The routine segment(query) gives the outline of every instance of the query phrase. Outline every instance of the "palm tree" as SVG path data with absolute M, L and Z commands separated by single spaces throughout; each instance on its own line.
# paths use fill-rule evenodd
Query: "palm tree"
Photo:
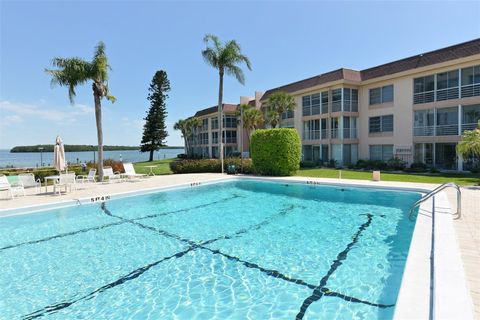
M 250 137 L 252 132 L 257 129 L 259 125 L 263 122 L 263 116 L 261 111 L 250 105 L 243 104 L 238 107 L 237 111 L 237 115 L 240 116 L 243 124 L 243 128 L 246 129 L 248 142 L 250 143 Z
M 117 99 L 109 94 L 108 83 L 108 71 L 111 70 L 105 51 L 105 45 L 101 40 L 95 48 L 93 60 L 89 62 L 79 58 L 63 58 L 57 57 L 52 60 L 52 65 L 58 69 L 45 69 L 46 72 L 52 76 L 51 85 L 67 86 L 68 90 L 69 99 L 72 105 L 76 94 L 75 90 L 77 86 L 82 85 L 89 81 L 92 81 L 92 86 L 94 99 L 98 146 L 98 163 L 97 161 L 99 180 L 103 181 L 103 138 L 101 101 L 104 97 L 113 103 Z
M 188 139 L 187 132 L 187 120 L 180 119 L 173 125 L 174 130 L 179 130 L 181 133 L 182 137 L 184 140 L 185 150 L 188 157 L 188 150 L 189 150 L 188 146 L 188 142 L 187 137 Z
M 275 128 L 278 123 L 279 127 L 281 123 L 281 117 L 284 112 L 290 111 L 294 111 L 296 105 L 294 97 L 286 92 L 282 91 L 278 91 L 271 94 L 268 98 L 267 105 L 268 109 L 267 113 L 269 121 L 272 127 Z
M 218 118 L 220 142 L 219 149 L 221 164 L 221 171 L 224 172 L 223 149 L 223 139 L 221 139 L 222 135 L 223 126 L 222 122 L 223 118 L 223 112 L 222 108 L 223 102 L 223 78 L 225 73 L 233 76 L 243 85 L 245 81 L 244 74 L 238 64 L 244 63 L 250 71 L 251 69 L 251 64 L 247 56 L 242 54 L 240 45 L 235 40 L 231 40 L 223 44 L 218 37 L 214 35 L 208 34 L 203 38 L 207 48 L 201 52 L 206 63 L 218 70 L 219 74 L 218 112 Z M 209 46 L 210 43 L 213 46 Z
M 196 128 L 202 126 L 202 122 L 199 118 L 193 117 L 183 120 L 181 119 L 177 121 L 174 125 L 174 130 L 179 130 L 181 133 L 184 140 L 185 146 L 185 148 L 187 156 L 191 156 L 192 147 L 190 143 L 193 135 Z
M 456 148 L 457 152 L 465 158 L 472 157 L 470 156 L 480 157 L 480 120 L 476 129 L 463 132 L 462 140 L 458 144 Z

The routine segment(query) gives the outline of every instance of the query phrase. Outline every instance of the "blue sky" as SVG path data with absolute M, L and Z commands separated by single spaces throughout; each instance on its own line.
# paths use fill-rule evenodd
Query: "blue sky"
M 67 144 L 96 144 L 96 133 L 91 88 L 89 84 L 78 89 L 75 106 L 69 104 L 66 88 L 58 87 L 51 88 L 49 76 L 43 72 L 54 56 L 91 58 L 94 47 L 101 39 L 105 42 L 111 66 L 110 90 L 118 99 L 116 103 L 103 102 L 104 144 L 138 145 L 141 138 L 143 118 L 148 107 L 147 90 L 155 71 L 162 69 L 167 71 L 172 87 L 168 104 L 168 145 L 181 145 L 182 141 L 178 132 L 173 131 L 172 126 L 176 120 L 192 115 L 196 110 L 215 105 L 217 98 L 218 74 L 203 62 L 200 51 L 205 47 L 202 40 L 206 33 L 217 34 L 222 40 L 235 39 L 242 45 L 243 52 L 252 60 L 253 71 L 246 71 L 246 83 L 244 87 L 232 79 L 225 79 L 224 102 L 238 103 L 240 95 L 253 95 L 255 90 L 262 91 L 341 67 L 362 69 L 480 37 L 480 2 L 415 2 L 411 1 L 399 2 L 310 2 L 266 1 L 225 2 L 87 1 L 0 1 L 0 148 L 8 148 L 16 145 L 51 143 L 59 133 Z

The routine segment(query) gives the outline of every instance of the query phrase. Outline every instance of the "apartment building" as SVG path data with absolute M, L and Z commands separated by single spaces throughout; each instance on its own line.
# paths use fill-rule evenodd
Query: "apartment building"
M 194 129 L 193 133 L 189 139 L 193 154 L 198 157 L 209 158 L 219 158 L 219 145 L 220 137 L 223 137 L 224 149 L 224 156 L 230 156 L 238 154 L 245 151 L 248 158 L 248 139 L 246 136 L 246 131 L 242 130 L 242 123 L 240 118 L 237 114 L 239 104 L 247 104 L 260 109 L 260 99 L 263 95 L 263 92 L 255 92 L 254 97 L 241 96 L 238 104 L 226 103 L 223 104 L 223 127 L 221 131 L 219 130 L 218 117 L 218 107 L 214 106 L 197 111 L 193 116 L 201 120 L 202 125 Z
M 302 138 L 302 158 L 308 161 L 326 162 L 333 159 L 340 165 L 354 164 L 360 159 L 381 160 L 386 161 L 396 156 L 408 163 L 422 162 L 443 170 L 468 170 L 479 159 L 464 159 L 456 153 L 455 148 L 464 130 L 474 129 L 480 119 L 480 38 L 470 41 L 359 71 L 343 68 L 268 90 L 260 98 L 258 92 L 253 102 L 256 107 L 265 110 L 268 97 L 275 91 L 285 91 L 294 96 L 297 106 L 294 112 L 283 114 L 280 126 L 296 128 Z

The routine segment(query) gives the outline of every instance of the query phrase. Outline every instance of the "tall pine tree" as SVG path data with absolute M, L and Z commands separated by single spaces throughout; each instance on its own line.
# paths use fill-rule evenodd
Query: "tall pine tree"
M 147 113 L 144 126 L 143 135 L 141 142 L 141 152 L 150 152 L 149 161 L 153 161 L 154 151 L 158 150 L 165 145 L 165 140 L 168 135 L 166 128 L 165 120 L 167 115 L 166 106 L 166 100 L 168 97 L 168 93 L 170 90 L 170 84 L 165 71 L 161 70 L 155 73 L 149 88 L 149 93 L 147 98 L 150 102 L 150 108 Z

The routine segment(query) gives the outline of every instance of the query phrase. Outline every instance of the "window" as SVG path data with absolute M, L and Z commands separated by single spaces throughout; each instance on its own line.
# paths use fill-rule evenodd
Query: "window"
M 228 130 L 224 132 L 225 136 L 225 143 L 237 143 L 237 138 L 236 131 L 232 131 Z
M 435 101 L 434 100 L 435 78 L 434 75 L 428 76 L 414 79 L 414 104 L 426 103 Z
M 205 133 L 199 133 L 198 136 L 198 144 L 203 144 L 201 145 L 208 144 L 208 132 L 203 132 Z
M 370 160 L 388 161 L 389 160 L 393 158 L 393 145 L 370 145 L 369 148 L 370 156 Z
M 208 118 L 204 118 L 202 121 L 201 131 L 208 131 Z
M 218 144 L 218 131 L 214 132 L 212 132 L 212 144 Z
M 318 94 L 313 94 L 311 97 L 311 113 L 312 115 L 316 115 L 320 114 L 320 93 L 316 93 Z
M 302 115 L 305 116 L 310 116 L 311 114 L 311 96 L 309 95 L 307 96 L 303 96 L 302 99 Z
M 211 124 L 212 130 L 214 129 L 218 129 L 218 117 L 214 117 L 216 118 L 211 118 Z
M 437 85 L 436 100 L 439 101 L 451 99 L 456 99 L 460 96 L 458 90 L 459 82 L 458 69 L 453 71 L 447 72 L 437 74 Z
M 316 140 L 320 139 L 320 121 L 321 120 L 317 119 L 316 120 L 312 120 L 306 121 L 303 122 L 304 128 L 303 140 Z
M 226 115 L 224 118 L 224 120 L 223 127 L 230 128 L 236 128 L 237 126 L 237 120 L 236 116 Z
M 478 121 L 480 121 L 480 104 L 475 105 L 463 106 L 462 107 L 462 134 L 464 130 L 474 130 L 478 125 Z
M 283 112 L 281 116 L 281 118 L 282 120 L 294 118 L 294 112 L 293 110 L 290 110 Z
M 387 116 L 371 117 L 369 119 L 369 133 L 388 132 L 393 132 L 393 115 L 385 115 Z
M 461 69 L 461 98 L 476 96 L 480 96 L 480 65 L 476 66 L 465 68 Z
M 328 95 L 328 91 L 325 91 L 321 93 L 322 112 L 322 114 L 324 114 L 328 113 L 328 102 L 329 100 Z
M 356 89 L 344 88 L 343 91 L 343 111 L 350 112 L 357 112 L 358 110 L 358 90 Z
M 320 97 L 320 93 L 310 95 L 302 97 L 302 115 L 305 116 L 316 115 L 320 114 L 320 101 L 321 101 Z
M 458 135 L 458 107 L 451 107 L 449 108 L 445 108 L 437 109 L 436 118 L 436 135 L 440 136 L 443 135 Z
M 332 90 L 332 112 L 337 112 L 341 111 L 341 103 L 342 93 L 342 89 L 334 89 L 336 90 Z
M 426 110 L 420 110 L 414 112 L 414 123 L 413 127 L 414 131 L 414 136 L 433 136 L 434 128 L 434 109 L 430 109 Z
M 369 104 L 372 105 L 385 103 L 389 102 L 393 102 L 394 98 L 393 87 L 393 85 L 389 85 L 387 86 L 380 87 L 378 88 L 374 88 L 369 90 Z

